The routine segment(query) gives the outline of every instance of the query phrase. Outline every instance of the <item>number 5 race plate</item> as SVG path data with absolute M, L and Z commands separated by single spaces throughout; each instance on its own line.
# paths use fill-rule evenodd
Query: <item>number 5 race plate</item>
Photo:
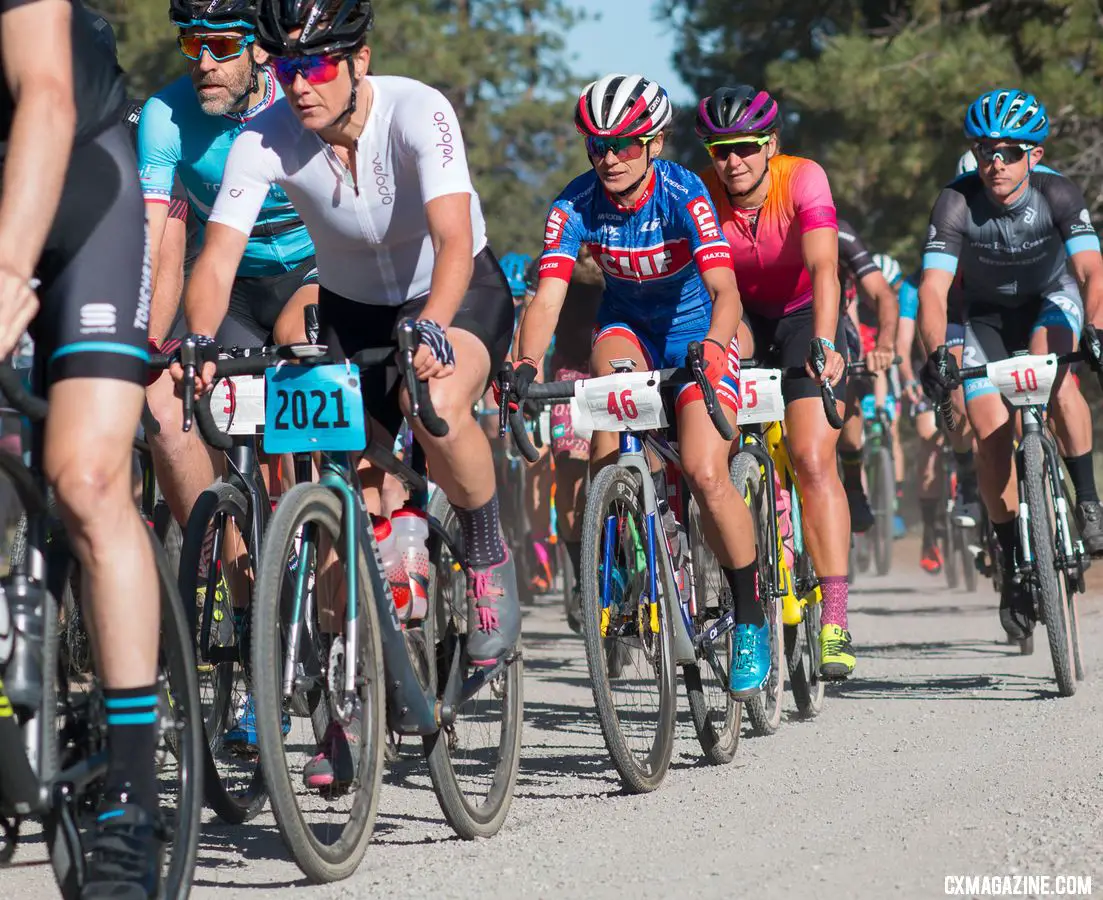
M 288 365 L 267 369 L 266 374 L 266 412 L 264 442 L 264 451 L 275 454 L 320 451 L 357 451 L 366 448 L 366 439 L 359 371 L 339 364 L 308 367 Z

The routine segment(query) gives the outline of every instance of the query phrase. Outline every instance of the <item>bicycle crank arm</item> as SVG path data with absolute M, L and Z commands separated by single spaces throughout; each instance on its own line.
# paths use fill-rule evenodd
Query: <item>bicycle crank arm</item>
M 695 648 L 710 654 L 713 645 L 716 641 L 735 628 L 735 621 L 734 610 L 729 610 L 723 616 L 694 638 Z

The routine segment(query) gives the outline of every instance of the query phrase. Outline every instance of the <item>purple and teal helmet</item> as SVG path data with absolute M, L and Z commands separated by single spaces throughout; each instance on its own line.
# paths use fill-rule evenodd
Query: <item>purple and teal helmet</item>
M 981 95 L 967 109 L 964 124 L 965 134 L 974 139 L 1000 139 L 1015 140 L 1033 144 L 1042 144 L 1049 135 L 1049 120 L 1044 105 L 1032 94 L 1019 90 L 1001 88 Z
M 766 91 L 759 91 L 749 85 L 739 85 L 734 87 L 722 87 L 700 101 L 697 108 L 695 128 L 697 135 L 707 143 L 741 135 L 764 134 L 778 129 L 778 104 Z

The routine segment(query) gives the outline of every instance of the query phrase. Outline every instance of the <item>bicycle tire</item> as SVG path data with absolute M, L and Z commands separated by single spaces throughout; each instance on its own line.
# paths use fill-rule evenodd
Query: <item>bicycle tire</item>
M 805 719 L 815 718 L 822 711 L 825 699 L 825 681 L 819 673 L 819 635 L 821 627 L 821 604 L 811 599 L 802 606 L 802 622 L 798 625 L 784 627 L 785 646 L 790 678 L 790 688 L 799 716 Z M 795 484 L 790 487 L 790 513 L 793 525 L 796 550 L 792 574 L 794 585 L 807 590 L 809 585 L 814 585 L 814 573 L 810 557 L 802 539 L 796 537 L 802 533 L 802 500 Z
M 306 820 L 298 803 L 286 759 L 281 725 L 284 705 L 280 683 L 284 661 L 284 613 L 282 601 L 289 560 L 298 534 L 306 522 L 316 522 L 330 534 L 341 565 L 345 566 L 345 529 L 353 525 L 344 519 L 341 500 L 333 491 L 316 483 L 303 483 L 284 494 L 267 527 L 254 596 L 252 646 L 253 685 L 261 763 L 280 834 L 302 872 L 314 882 L 324 883 L 345 879 L 358 868 L 371 838 L 377 813 L 385 754 L 385 683 L 380 628 L 363 545 L 358 542 L 358 564 L 360 648 L 361 747 L 357 783 L 348 822 L 334 843 L 323 843 Z
M 233 765 L 224 774 L 218 763 L 222 753 L 222 742 L 234 708 L 234 683 L 239 678 L 246 680 L 245 663 L 239 648 L 238 660 L 211 666 L 210 682 L 213 688 L 213 699 L 205 711 L 205 787 L 207 804 L 220 818 L 231 824 L 240 824 L 255 817 L 265 806 L 267 795 L 260 759 L 253 761 L 251 773 L 246 763 L 241 763 L 235 777 Z M 199 571 L 204 555 L 211 552 L 207 536 L 212 527 L 225 528 L 225 517 L 233 518 L 239 524 L 239 532 L 247 537 L 250 533 L 251 513 L 246 495 L 234 485 L 220 480 L 204 491 L 193 506 L 185 531 L 180 553 L 179 586 L 181 599 L 187 598 L 192 615 L 197 661 L 202 661 L 201 633 L 200 587 L 204 589 L 203 603 L 209 602 L 206 592 L 210 584 L 199 585 Z M 222 616 L 211 623 L 211 640 L 217 640 L 220 647 L 238 646 L 239 637 L 235 632 L 232 609 L 216 610 Z M 256 556 L 250 547 L 250 566 L 256 572 Z M 244 789 L 237 791 L 231 790 L 229 778 Z M 211 567 L 216 561 L 212 559 L 206 564 Z
M 872 543 L 874 569 L 877 575 L 886 576 L 891 569 L 894 538 L 895 472 L 891 452 L 887 446 L 881 445 L 875 455 L 872 475 L 873 489 L 873 509 L 875 520 Z
M 181 801 L 176 809 L 173 850 L 165 879 L 164 896 L 186 898 L 191 887 L 198 850 L 204 795 L 203 785 L 205 733 L 201 723 L 202 715 L 190 617 L 185 609 L 177 589 L 176 578 L 160 543 L 151 532 L 149 536 L 156 562 L 161 588 L 161 634 L 163 665 L 167 671 L 170 695 L 179 704 L 181 689 L 185 703 L 178 709 L 173 729 L 166 729 L 165 740 L 176 756 L 181 773 Z M 184 834 L 184 847 L 180 847 L 180 835 Z
M 940 500 L 941 522 L 936 539 L 938 548 L 942 558 L 943 573 L 946 579 L 947 587 L 951 590 L 956 590 L 960 585 L 961 580 L 957 564 L 957 536 L 961 530 L 953 520 L 951 509 L 952 499 L 948 500 L 944 498 Z
M 696 663 L 682 666 L 682 671 L 692 723 L 706 761 L 714 766 L 730 763 L 737 752 L 743 713 L 743 703 L 732 698 L 725 682 L 721 682 L 711 691 L 706 690 L 706 681 L 716 679 L 711 664 L 699 656 Z M 698 503 L 692 498 L 687 519 L 686 534 L 693 568 L 698 614 L 696 623 L 697 633 L 701 632 L 724 611 L 720 603 L 720 597 L 725 588 L 719 564 L 706 542 L 700 528 Z M 732 657 L 732 634 L 730 630 L 724 637 L 719 657 L 727 670 Z M 710 695 L 723 699 L 723 705 L 709 702 Z M 715 613 L 708 612 L 713 605 L 717 608 Z
M 1054 531 L 1047 494 L 1046 459 L 1040 434 L 1026 434 L 1019 445 L 1022 458 L 1022 478 L 1029 515 L 1029 532 L 1034 561 L 1034 575 L 1041 616 L 1044 621 L 1059 693 L 1063 696 L 1072 696 L 1076 690 L 1076 682 L 1071 659 L 1071 636 L 1055 568 Z
M 779 598 L 769 597 L 762 600 L 765 616 L 770 628 L 771 654 L 771 669 L 767 685 L 761 693 L 744 701 L 745 710 L 755 732 L 760 735 L 771 735 L 777 731 L 781 723 L 784 694 L 784 635 Z M 758 585 L 771 584 L 776 580 L 767 567 L 767 548 L 771 539 L 777 540 L 769 521 L 769 504 L 764 477 L 758 460 L 750 453 L 739 453 L 732 461 L 730 468 L 731 479 L 741 497 L 748 499 L 754 528 L 759 563 Z
M 519 771 L 523 722 L 523 662 L 518 645 L 516 657 L 495 681 L 482 687 L 493 698 L 495 693 L 501 693 L 501 724 L 499 730 L 496 759 L 485 761 L 491 769 L 490 782 L 482 802 L 470 795 L 461 783 L 453 757 L 453 744 L 459 744 L 455 729 L 442 729 L 434 734 L 423 736 L 423 746 L 434 791 L 447 821 L 460 837 L 468 840 L 493 836 L 500 830 L 509 812 Z M 452 558 L 443 542 L 437 542 L 436 559 L 431 561 L 429 592 L 432 614 L 426 621 L 430 631 L 425 636 L 435 652 L 429 656 L 428 671 L 432 688 L 440 695 L 439 672 L 449 672 L 453 653 L 462 652 L 467 617 L 466 578 L 462 570 L 455 571 Z M 441 492 L 437 492 L 428 509 L 457 546 L 463 546 L 456 512 Z M 457 722 L 461 721 L 476 696 L 457 711 Z
M 661 783 L 669 767 L 673 749 L 677 699 L 673 659 L 672 633 L 663 598 L 658 598 L 659 632 L 650 649 L 654 651 L 658 700 L 649 747 L 642 762 L 633 754 L 614 705 L 609 667 L 613 665 L 620 681 L 623 657 L 618 657 L 625 642 L 601 635 L 602 600 L 598 574 L 602 566 L 602 539 L 605 515 L 614 499 L 621 499 L 642 534 L 644 518 L 639 498 L 641 488 L 636 476 L 624 467 L 614 464 L 602 468 L 590 486 L 584 513 L 582 543 L 582 613 L 587 662 L 596 709 L 607 749 L 626 789 L 634 794 L 654 791 Z
M 960 527 L 955 527 L 955 547 L 960 560 L 965 591 L 972 593 L 976 593 L 978 582 L 978 571 L 975 558 L 969 549 L 967 536 L 970 530 Z

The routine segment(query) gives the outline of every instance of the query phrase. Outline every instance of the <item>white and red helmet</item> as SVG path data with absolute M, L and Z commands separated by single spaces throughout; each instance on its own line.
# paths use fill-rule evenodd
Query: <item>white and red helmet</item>
M 673 113 L 667 93 L 660 85 L 640 75 L 610 74 L 589 84 L 580 95 L 575 112 L 576 129 L 585 136 L 602 137 L 655 137 L 672 121 Z

